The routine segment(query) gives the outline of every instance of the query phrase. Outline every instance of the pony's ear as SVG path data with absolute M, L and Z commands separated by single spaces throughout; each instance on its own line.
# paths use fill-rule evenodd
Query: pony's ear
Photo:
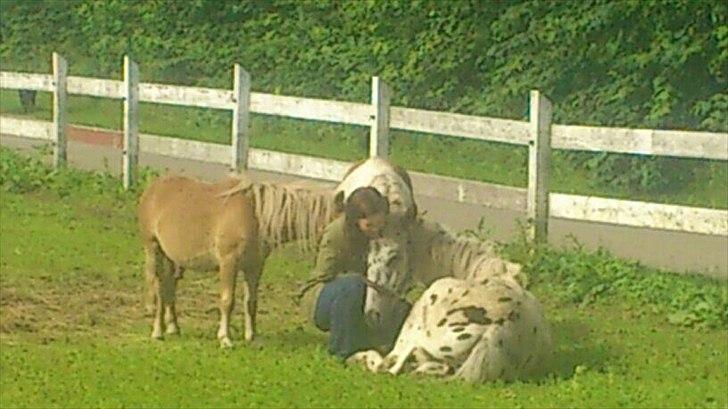
M 413 221 L 417 219 L 418 214 L 419 210 L 417 206 L 416 202 L 413 201 L 412 206 L 412 208 L 408 209 L 408 212 L 407 217 L 408 221 Z
M 334 198 L 335 209 L 337 213 L 340 213 L 344 211 L 344 197 L 345 195 L 343 190 L 338 192 L 337 192 Z

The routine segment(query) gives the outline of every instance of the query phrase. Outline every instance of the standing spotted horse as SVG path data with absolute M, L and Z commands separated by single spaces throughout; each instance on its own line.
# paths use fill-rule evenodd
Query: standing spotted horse
M 397 284 L 387 282 L 387 277 L 399 278 L 407 276 L 409 270 L 407 244 L 409 227 L 415 222 L 417 211 L 410 177 L 404 169 L 384 159 L 373 157 L 355 164 L 347 171 L 343 179 L 335 190 L 336 194 L 342 194 L 346 201 L 353 191 L 361 187 L 373 187 L 388 199 L 390 212 L 381 238 L 370 240 L 368 258 L 368 267 L 374 271 L 374 279 L 367 273 L 370 279 L 366 293 L 364 310 L 366 318 L 374 327 L 389 327 L 387 320 L 393 316 L 390 312 L 397 308 L 399 300 L 382 290 Z M 384 271 L 396 273 L 379 276 L 375 274 Z
M 358 353 L 349 358 L 349 362 L 363 363 L 370 371 L 397 374 L 409 370 L 418 373 L 453 377 L 476 383 L 498 379 L 509 380 L 527 378 L 544 371 L 552 348 L 551 331 L 537 300 L 524 288 L 520 265 L 505 261 L 497 256 L 493 244 L 454 235 L 435 223 L 420 220 L 412 226 L 409 259 L 413 275 L 387 281 L 400 283 L 400 288 L 390 288 L 390 293 L 404 293 L 413 279 L 425 284 L 432 283 L 415 304 L 405 322 L 392 351 L 384 357 L 373 350 Z M 371 280 L 386 273 L 374 271 L 370 265 L 369 276 Z M 400 274 L 394 270 L 388 274 Z

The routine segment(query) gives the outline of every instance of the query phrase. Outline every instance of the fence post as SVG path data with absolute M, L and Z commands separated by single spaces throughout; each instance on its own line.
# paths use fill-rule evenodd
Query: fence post
M 236 171 L 241 171 L 247 169 L 248 165 L 249 141 L 249 109 L 250 103 L 251 81 L 249 73 L 242 68 L 239 64 L 235 64 L 233 76 L 233 99 L 234 105 L 232 113 L 232 169 Z
M 372 78 L 372 91 L 371 102 L 373 107 L 374 113 L 372 124 L 370 131 L 369 156 L 374 157 L 388 158 L 389 150 L 390 101 L 390 92 L 389 88 L 380 78 L 376 76 Z
M 128 189 L 133 186 L 136 182 L 139 148 L 138 138 L 139 122 L 139 70 L 138 65 L 127 56 L 124 56 L 123 73 L 123 90 L 124 94 L 123 115 L 123 143 L 122 176 L 124 189 Z
M 54 167 L 58 168 L 66 165 L 67 159 L 67 141 L 66 137 L 67 121 L 67 62 L 62 56 L 54 52 L 52 56 L 53 82 L 53 138 L 54 144 L 53 159 Z
M 549 200 L 550 158 L 550 144 L 552 113 L 552 103 L 537 90 L 532 90 L 530 94 L 530 125 L 528 179 L 527 210 L 529 226 L 529 238 L 533 244 L 546 243 L 548 234 Z

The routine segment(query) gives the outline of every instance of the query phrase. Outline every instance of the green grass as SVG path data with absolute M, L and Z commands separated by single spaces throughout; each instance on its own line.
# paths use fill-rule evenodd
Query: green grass
M 527 184 L 527 148 L 512 145 L 397 131 L 391 131 L 391 158 L 406 169 L 525 188 Z M 724 209 L 728 208 L 728 161 L 714 161 L 684 160 L 686 171 L 684 175 L 690 182 L 672 184 L 667 190 L 660 192 L 636 191 L 628 188 L 598 183 L 596 175 L 566 159 L 565 152 L 555 150 L 552 167 L 552 191 L 557 192 L 689 205 Z M 258 148 L 350 161 L 365 157 L 368 128 L 273 117 L 253 114 L 251 122 L 251 146 Z M 226 144 L 230 142 L 230 115 L 227 111 L 147 104 L 142 104 L 140 122 L 141 132 Z M 72 123 L 115 129 L 121 128 L 121 106 L 119 101 L 89 97 L 71 96 L 69 106 L 69 118 Z M 0 94 L 0 113 L 23 117 L 16 91 L 2 90 Z M 28 116 L 40 119 L 50 120 L 49 94 L 39 94 L 38 100 L 39 108 Z M 584 158 L 595 154 L 583 153 Z
M 727 407 L 728 363 L 727 322 L 719 320 L 711 326 L 686 327 L 670 324 L 665 311 L 672 301 L 666 295 L 700 291 L 704 294 L 722 293 L 721 305 L 709 304 L 710 308 L 726 308 L 728 295 L 724 284 L 663 273 L 658 287 L 617 285 L 615 291 L 604 291 L 588 296 L 592 269 L 605 281 L 616 275 L 656 274 L 637 265 L 624 263 L 603 254 L 549 250 L 529 259 L 527 269 L 544 269 L 553 276 L 550 282 L 537 274 L 533 290 L 543 303 L 556 338 L 556 358 L 548 376 L 540 381 L 475 385 L 406 376 L 392 377 L 346 367 L 325 353 L 326 338 L 307 322 L 305 311 L 293 305 L 290 296 L 312 268 L 312 256 L 288 247 L 276 252 L 267 260 L 260 291 L 259 340 L 248 346 L 241 342 L 231 351 L 220 350 L 215 339 L 217 283 L 214 273 L 188 272 L 181 283 L 178 302 L 182 335 L 159 342 L 149 339 L 151 319 L 142 315 L 142 252 L 136 237 L 135 204 L 138 192 L 120 192 L 117 181 L 101 173 L 87 173 L 71 169 L 57 172 L 0 148 L 0 301 L 0 407 L 483 407 Z M 241 333 L 241 313 L 238 307 L 233 323 L 236 339 Z M 640 303 L 639 291 L 659 295 Z M 518 243 L 512 243 L 510 251 L 518 253 Z

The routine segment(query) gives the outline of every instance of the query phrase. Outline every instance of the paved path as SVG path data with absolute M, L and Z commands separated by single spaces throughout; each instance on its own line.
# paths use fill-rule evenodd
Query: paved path
M 573 237 L 590 250 L 601 246 L 624 258 L 638 260 L 647 265 L 679 272 L 699 272 L 716 277 L 728 278 L 728 237 L 685 233 L 556 219 L 550 219 L 549 242 L 558 245 L 573 243 Z M 525 214 L 504 210 L 496 210 L 482 206 L 450 202 L 432 197 L 417 196 L 418 207 L 434 219 L 447 225 L 456 230 L 475 228 L 481 218 L 496 240 L 513 238 L 517 231 L 517 220 L 525 218 Z M 106 169 L 117 175 L 121 167 L 121 152 L 117 148 L 70 141 L 68 148 L 69 162 L 76 167 L 93 170 Z M 141 165 L 159 169 L 168 169 L 211 180 L 218 179 L 227 173 L 225 166 L 202 162 L 141 153 L 140 158 Z M 30 149 L 39 142 L 10 136 L 1 136 L 0 144 L 23 150 Z M 298 177 L 267 172 L 251 171 L 253 177 L 259 180 L 294 180 Z

